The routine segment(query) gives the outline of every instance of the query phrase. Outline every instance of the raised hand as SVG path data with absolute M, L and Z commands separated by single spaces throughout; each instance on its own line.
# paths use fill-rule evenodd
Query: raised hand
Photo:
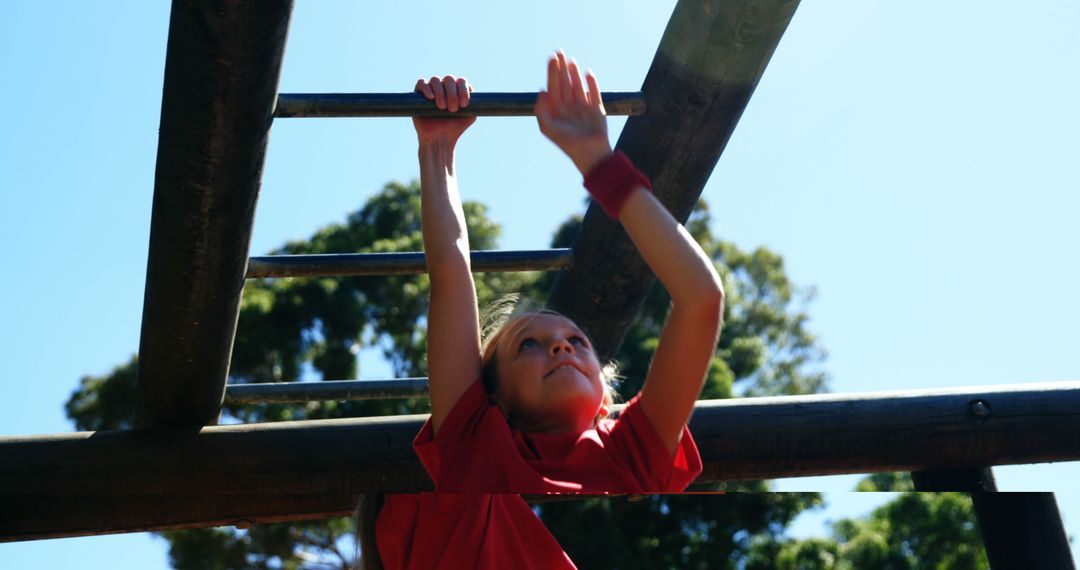
M 438 109 L 455 113 L 460 109 L 468 107 L 472 88 L 465 78 L 456 78 L 450 75 L 442 77 L 432 77 L 427 81 L 419 79 L 414 89 L 430 101 L 434 101 Z M 414 117 L 413 122 L 420 142 L 445 142 L 454 144 L 463 132 L 476 120 L 476 116 L 462 116 L 457 118 L 429 117 Z
M 534 109 L 541 132 L 568 155 L 583 175 L 588 173 L 592 166 L 612 152 L 608 139 L 605 113 L 597 80 L 592 72 L 587 73 L 584 83 L 575 60 L 567 60 L 565 54 L 560 51 L 549 59 L 547 73 L 547 90 L 540 92 Z

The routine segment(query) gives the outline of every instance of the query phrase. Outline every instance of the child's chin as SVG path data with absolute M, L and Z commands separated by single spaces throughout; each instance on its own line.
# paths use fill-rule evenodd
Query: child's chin
M 551 385 L 565 386 L 569 388 L 579 389 L 591 392 L 594 390 L 594 382 L 578 369 L 569 367 L 557 370 L 545 377 L 545 383 Z
M 558 394 L 557 398 L 560 400 L 565 399 L 571 399 L 575 400 L 596 398 L 597 394 L 597 388 L 588 379 L 580 375 L 576 377 L 566 377 L 554 379 L 549 385 L 549 389 Z
M 554 399 L 556 407 L 565 414 L 584 415 L 593 418 L 601 406 L 603 398 L 602 394 L 597 394 L 594 388 L 587 384 L 572 386 L 566 386 Z

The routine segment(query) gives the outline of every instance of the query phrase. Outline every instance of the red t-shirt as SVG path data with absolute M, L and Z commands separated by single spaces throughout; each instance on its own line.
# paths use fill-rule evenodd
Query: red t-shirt
M 576 567 L 520 495 L 506 494 L 468 494 L 425 493 L 417 495 L 388 495 L 376 523 L 376 543 L 384 568 L 390 570 L 473 569 L 572 570 Z
M 696 446 L 686 427 L 674 456 L 670 453 L 642 410 L 636 397 L 629 402 L 616 420 L 601 420 L 596 428 L 581 433 L 551 434 L 519 431 L 510 427 L 501 409 L 490 400 L 478 380 L 460 397 L 434 438 L 429 418 L 413 442 L 423 465 L 435 483 L 437 492 L 464 493 L 637 493 L 680 492 L 700 474 L 702 467 Z
M 648 493 L 681 491 L 701 473 L 700 456 L 688 429 L 684 429 L 679 447 L 672 457 L 634 397 L 616 420 L 601 420 L 597 427 L 580 434 L 525 433 L 510 427 L 501 409 L 491 401 L 478 380 L 461 396 L 435 436 L 429 419 L 414 440 L 414 448 L 436 486 L 436 493 L 388 496 L 376 523 L 376 542 L 386 569 L 453 568 L 575 568 L 567 556 L 518 493 Z

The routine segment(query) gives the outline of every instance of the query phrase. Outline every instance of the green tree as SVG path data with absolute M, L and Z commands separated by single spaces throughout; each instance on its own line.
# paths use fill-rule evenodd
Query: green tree
M 348 379 L 362 376 L 355 354 L 364 347 L 380 349 L 399 377 L 425 375 L 427 276 L 392 276 L 359 278 L 312 278 L 248 281 L 243 294 L 229 382 L 245 383 Z M 641 500 L 593 500 L 543 504 L 537 509 L 571 554 L 589 568 L 594 544 L 618 545 L 623 567 L 634 567 L 635 561 L 655 561 L 650 567 L 703 567 L 710 559 L 735 561 L 748 552 L 757 535 L 776 537 L 801 510 L 821 504 L 817 495 L 734 494 L 722 496 L 654 497 Z M 817 367 L 825 354 L 807 328 L 803 308 L 810 296 L 799 291 L 785 276 L 782 258 L 763 248 L 747 253 L 711 235 L 708 207 L 702 201 L 686 226 L 721 269 L 727 291 L 725 325 L 704 391 L 704 398 L 730 397 L 734 393 L 788 395 L 822 390 L 826 375 Z M 330 566 L 346 567 L 352 558 L 341 537 L 348 534 L 349 521 L 340 519 L 259 525 L 247 530 L 224 528 L 161 533 L 170 543 L 170 560 L 176 568 L 299 568 L 317 559 Z M 390 183 L 343 223 L 325 227 L 308 240 L 288 243 L 274 254 L 421 251 L 419 187 L 415 184 Z M 102 377 L 85 377 L 67 404 L 68 415 L 79 429 L 125 429 L 131 427 L 136 363 L 135 358 Z M 224 416 L 247 422 L 330 418 L 425 412 L 426 399 L 394 400 L 241 406 L 224 409 Z M 670 302 L 662 286 L 654 288 L 618 356 L 624 378 L 619 390 L 625 398 L 637 393 Z M 554 275 L 529 273 L 489 273 L 477 275 L 478 298 L 483 305 L 510 291 L 543 301 Z M 472 249 L 496 249 L 500 227 L 487 218 L 484 206 L 468 201 L 464 206 Z M 561 226 L 552 243 L 559 248 L 570 244 L 581 220 L 575 217 Z M 708 488 L 761 491 L 769 489 L 763 481 Z M 600 527 L 581 527 L 582 520 L 609 521 Z
M 856 487 L 860 491 L 906 491 L 861 519 L 844 519 L 834 523 L 829 538 L 792 539 L 763 536 L 750 547 L 746 570 L 763 570 L 767 568 L 786 570 L 855 570 L 865 568 L 892 570 L 972 570 L 989 568 L 988 563 L 978 530 L 970 496 L 960 493 L 914 493 L 910 477 L 905 473 L 879 473 L 863 478 Z
M 587 500 L 543 503 L 538 506 L 542 520 L 571 558 L 582 568 L 643 569 L 712 569 L 737 568 L 757 537 L 776 537 L 803 510 L 822 506 L 820 496 L 815 493 L 732 493 L 718 494 L 650 495 L 642 497 L 591 498 Z

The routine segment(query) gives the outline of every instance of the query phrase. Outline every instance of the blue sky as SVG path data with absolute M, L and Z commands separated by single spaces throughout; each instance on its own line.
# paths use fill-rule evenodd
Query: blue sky
M 832 390 L 837 392 L 1080 380 L 1076 331 L 1080 194 L 1075 158 L 1080 121 L 1079 43 L 1074 35 L 1080 4 L 1064 0 L 1027 3 L 808 1 L 801 4 L 704 193 L 714 212 L 716 234 L 747 248 L 764 245 L 783 255 L 791 278 L 817 291 L 810 324 L 828 350 Z M 126 1 L 101 5 L 71 2 L 11 4 L 0 24 L 0 107 L 6 110 L 0 132 L 0 235 L 8 245 L 1 309 L 8 320 L 0 344 L 8 369 L 5 391 L 11 402 L 0 419 L 0 435 L 70 432 L 62 406 L 82 375 L 106 373 L 138 348 L 169 3 Z M 639 89 L 674 2 L 558 2 L 540 4 L 297 2 L 279 88 L 283 92 L 408 91 L 418 77 L 449 73 L 468 76 L 478 91 L 529 91 L 542 87 L 545 56 L 559 46 L 596 71 L 604 90 Z M 256 255 L 342 218 L 388 181 L 416 177 L 414 134 L 407 119 L 299 120 L 280 120 L 273 128 L 251 250 Z M 458 165 L 464 198 L 484 201 L 504 228 L 504 249 L 544 248 L 556 225 L 583 206 L 579 177 L 569 162 L 539 134 L 531 118 L 480 119 L 460 143 Z M 143 534 L 1 545 L 5 560 L 25 560 L 23 566 L 166 567 L 164 542 Z M 1080 496 L 1065 483 L 1080 478 L 1080 463 L 995 468 L 1000 489 L 1055 491 L 1071 534 L 1080 536 Z M 821 532 L 821 519 L 860 514 L 882 500 L 835 493 L 830 508 L 797 523 L 798 534 Z M 858 477 L 782 481 L 780 489 L 845 491 Z M 366 358 L 361 376 L 377 377 L 383 368 Z M 613 142 L 623 121 L 610 120 Z

